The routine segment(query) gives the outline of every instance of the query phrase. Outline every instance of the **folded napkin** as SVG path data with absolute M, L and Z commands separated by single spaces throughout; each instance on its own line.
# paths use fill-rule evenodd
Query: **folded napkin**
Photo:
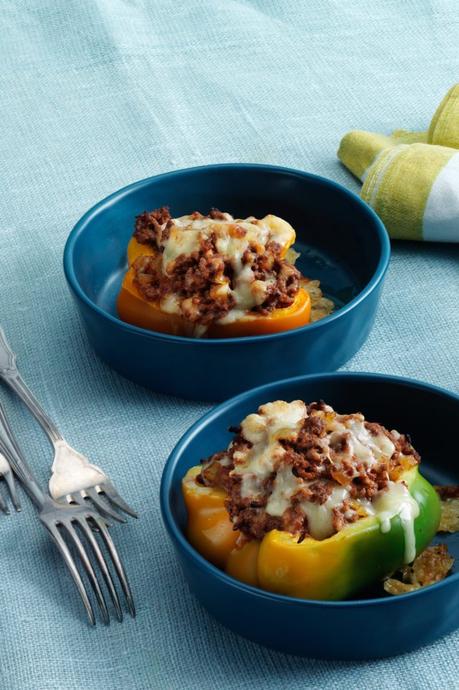
M 392 238 L 401 239 L 452 242 L 459 242 L 459 83 L 450 89 L 437 109 L 427 132 L 410 132 L 396 129 L 390 136 L 362 131 L 351 131 L 342 138 L 338 152 L 339 159 L 353 174 L 362 180 L 361 196 L 380 216 Z

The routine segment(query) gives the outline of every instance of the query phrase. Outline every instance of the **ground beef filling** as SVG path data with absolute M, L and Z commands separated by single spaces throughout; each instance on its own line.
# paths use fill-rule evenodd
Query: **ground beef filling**
M 396 448 L 390 457 L 369 467 L 355 458 L 343 460 L 345 436 L 335 448 L 323 443 L 326 433 L 326 418 L 330 408 L 321 402 L 307 405 L 308 413 L 295 439 L 281 442 L 285 452 L 275 466 L 273 472 L 264 482 L 262 492 L 255 497 L 241 497 L 241 475 L 233 472 L 235 467 L 234 454 L 251 448 L 251 444 L 243 436 L 240 428 L 234 430 L 236 435 L 227 451 L 217 453 L 204 461 L 197 481 L 203 485 L 223 488 L 227 493 L 226 507 L 235 529 L 240 531 L 245 538 L 259 540 L 272 529 L 278 529 L 297 535 L 299 541 L 310 535 L 307 518 L 301 507 L 303 500 L 322 506 L 330 497 L 334 488 L 344 486 L 349 491 L 346 499 L 332 510 L 333 532 L 337 532 L 345 526 L 367 515 L 361 501 L 370 501 L 379 492 L 385 489 L 390 481 L 397 481 L 402 472 L 419 463 L 419 456 L 412 446 L 409 437 L 388 430 L 376 423 L 364 422 L 364 426 L 371 435 L 385 434 Z M 291 497 L 289 505 L 280 517 L 268 514 L 266 507 L 272 492 L 277 473 L 288 466 L 293 474 L 305 482 Z M 336 469 L 335 459 L 339 459 L 339 470 Z
M 234 306 L 234 300 L 230 292 L 224 294 L 219 291 L 221 284 L 221 277 L 225 270 L 225 265 L 221 257 L 216 251 L 212 240 L 202 241 L 200 250 L 188 255 L 179 256 L 175 261 L 173 269 L 169 275 L 164 275 L 162 271 L 161 254 L 138 257 L 134 264 L 136 286 L 146 299 L 157 302 L 170 294 L 175 294 L 181 303 L 181 309 L 185 316 L 191 321 L 204 324 L 208 324 L 225 316 Z
M 162 264 L 162 255 L 173 221 L 167 208 L 163 207 L 137 216 L 134 237 L 139 243 L 153 246 L 158 252 L 153 256 L 138 256 L 133 265 L 136 287 L 147 300 L 157 302 L 172 294 L 178 299 L 182 314 L 192 322 L 207 325 L 226 316 L 231 309 L 237 307 L 233 293 L 233 268 L 229 259 L 221 255 L 216 246 L 216 236 L 212 234 L 207 238 L 201 240 L 199 250 L 178 256 L 164 275 Z M 252 268 L 254 280 L 264 281 L 266 285 L 265 297 L 262 303 L 253 306 L 249 313 L 258 314 L 268 314 L 275 309 L 288 307 L 293 303 L 300 287 L 301 274 L 294 266 L 281 257 L 282 248 L 275 241 L 268 241 L 264 247 L 249 245 L 242 258 L 243 265 Z M 226 220 L 225 214 L 213 208 L 206 217 L 195 211 L 190 217 L 197 220 L 207 218 L 215 220 Z M 245 235 L 245 230 L 236 224 L 232 226 L 230 232 Z
M 172 220 L 168 207 L 162 207 L 149 212 L 145 212 L 136 217 L 135 229 L 134 236 L 139 244 L 150 244 L 151 246 L 158 247 L 167 239 L 167 230 L 172 226 Z

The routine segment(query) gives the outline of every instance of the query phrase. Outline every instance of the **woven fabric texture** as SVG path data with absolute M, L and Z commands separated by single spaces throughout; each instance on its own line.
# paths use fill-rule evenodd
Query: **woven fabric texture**
M 376 0 L 369 5 L 361 0 L 183 0 L 178 2 L 159 0 L 3 0 L 1 14 L 0 70 L 2 191 L 0 199 L 0 321 L 17 353 L 25 378 L 71 442 L 109 472 L 128 501 L 137 507 L 142 518 L 112 530 L 127 565 L 138 605 L 138 619 L 90 630 L 70 579 L 25 497 L 23 514 L 0 518 L 0 687 L 9 690 L 141 690 L 319 688 L 455 688 L 459 685 L 454 662 L 459 637 L 456 633 L 423 650 L 399 658 L 365 663 L 338 663 L 294 658 L 269 651 L 236 637 L 213 621 L 189 594 L 160 520 L 158 490 L 162 466 L 178 438 L 209 406 L 155 395 L 122 379 L 92 356 L 66 286 L 61 265 L 64 242 L 74 222 L 92 203 L 131 181 L 171 169 L 214 162 L 264 162 L 300 168 L 326 175 L 356 190 L 359 186 L 335 158 L 340 137 L 353 127 L 388 133 L 395 128 L 423 129 L 459 70 L 459 10 L 455 0 Z M 459 342 L 459 247 L 395 242 L 383 299 L 371 337 L 346 368 L 403 374 L 458 390 Z M 47 479 L 51 456 L 42 434 L 23 409 L 2 388 L 1 395 L 26 454 L 42 479 Z

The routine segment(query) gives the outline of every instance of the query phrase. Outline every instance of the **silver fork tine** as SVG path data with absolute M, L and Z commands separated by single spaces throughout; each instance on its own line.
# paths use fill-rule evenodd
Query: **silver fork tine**
M 100 487 L 102 494 L 107 496 L 113 504 L 131 516 L 137 519 L 138 514 L 126 503 L 118 493 L 115 488 L 111 482 L 107 480 Z
M 86 500 L 84 495 L 80 492 L 76 492 L 65 496 L 65 500 L 70 504 L 75 503 L 88 509 L 92 501 L 97 509 L 103 510 L 104 512 L 112 518 L 122 523 L 127 521 L 117 513 L 111 509 L 106 500 L 102 505 L 101 501 L 99 506 L 93 498 L 91 501 Z M 83 492 L 89 496 L 89 489 L 87 489 Z
M 71 521 L 61 523 L 62 525 L 70 536 L 78 552 L 85 570 L 89 579 L 100 607 L 104 623 L 108 625 L 110 624 L 109 615 L 104 596 L 86 551 Z
M 16 484 L 14 480 L 13 474 L 11 470 L 9 470 L 3 474 L 6 483 L 8 487 L 12 503 L 16 511 L 20 512 L 22 508 L 18 497 L 16 488 Z
M 129 612 L 134 616 L 135 611 L 131 592 L 124 569 L 113 541 L 108 532 L 108 521 L 91 506 L 89 499 L 86 503 L 81 495 L 82 504 L 62 504 L 47 496 L 40 487 L 13 436 L 0 402 L 0 451 L 5 453 L 11 467 L 38 509 L 40 520 L 52 538 L 64 560 L 78 590 L 91 625 L 95 625 L 96 621 L 92 604 L 85 584 L 79 571 L 84 568 L 100 607 L 104 621 L 108 622 L 109 614 L 98 577 L 84 541 L 81 532 L 86 536 L 112 598 L 118 619 L 122 621 L 122 611 L 118 595 L 110 573 L 108 561 L 101 550 L 92 528 L 98 531 L 108 552 L 126 598 Z M 76 549 L 80 559 L 78 567 L 66 541 L 70 539 Z
M 125 595 L 129 611 L 133 618 L 136 614 L 135 607 L 131 591 L 124 568 L 120 559 L 116 548 L 110 534 L 109 533 L 104 519 L 98 516 L 96 517 L 92 516 L 92 519 L 99 529 L 110 555 L 112 561 L 121 583 L 122 588 Z
M 109 502 L 99 495 L 95 488 L 89 488 L 84 490 L 85 491 L 98 510 L 103 514 L 105 513 L 108 516 L 121 523 L 126 523 L 126 519 L 114 510 L 111 507 Z
M 56 526 L 52 526 L 44 521 L 43 523 L 49 532 L 62 555 L 66 564 L 75 583 L 86 610 L 90 624 L 94 626 L 96 622 L 93 609 L 84 584 L 82 580 L 73 558 L 64 540 L 60 534 Z
M 10 514 L 10 510 L 9 510 L 7 505 L 0 493 L 0 512 L 1 510 L 4 514 L 8 515 Z
M 123 615 L 121 606 L 118 595 L 109 570 L 99 545 L 93 533 L 86 520 L 83 519 L 77 522 L 83 531 L 92 548 L 112 599 L 115 609 L 117 617 L 120 622 L 123 620 Z
M 78 492 L 73 493 L 75 494 L 69 494 L 65 496 L 65 498 L 66 502 L 70 505 L 75 504 L 77 504 L 85 508 L 88 508 L 88 504 L 84 497 Z

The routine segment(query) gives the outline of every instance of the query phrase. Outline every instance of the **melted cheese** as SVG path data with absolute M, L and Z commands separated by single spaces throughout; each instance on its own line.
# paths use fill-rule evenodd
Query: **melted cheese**
M 178 313 L 180 310 L 180 303 L 177 295 L 173 293 L 169 293 L 162 298 L 160 303 L 161 305 L 161 310 L 166 313 Z
M 264 510 L 269 514 L 280 518 L 291 505 L 292 496 L 302 487 L 307 488 L 311 482 L 307 482 L 293 475 L 291 464 L 281 464 L 285 450 L 280 440 L 295 440 L 307 415 L 307 409 L 304 402 L 297 400 L 292 402 L 276 401 L 261 406 L 257 413 L 248 415 L 241 423 L 241 434 L 249 443 L 251 447 L 233 451 L 234 468 L 230 474 L 241 476 L 241 498 L 262 496 L 266 491 L 266 480 L 276 471 L 276 475 Z M 362 463 L 369 468 L 390 458 L 396 449 L 393 443 L 382 431 L 371 432 L 365 427 L 363 414 L 339 415 L 334 413 L 332 407 L 326 406 L 322 411 L 327 427 L 327 433 L 320 441 L 324 449 L 328 450 L 337 465 L 344 457 L 355 464 Z M 405 534 L 405 562 L 411 562 L 416 554 L 414 521 L 419 514 L 419 506 L 403 482 L 389 482 L 388 488 L 381 492 L 371 501 L 357 501 L 367 514 L 378 517 L 383 532 L 389 531 L 393 517 L 399 516 Z M 334 534 L 333 511 L 350 497 L 348 487 L 334 483 L 331 493 L 322 505 L 304 499 L 298 504 L 307 518 L 309 534 L 316 539 L 324 539 Z M 344 450 L 340 451 L 343 434 L 346 441 Z
M 311 536 L 315 539 L 322 540 L 332 535 L 334 531 L 333 522 L 333 509 L 342 505 L 349 496 L 349 492 L 347 488 L 338 485 L 333 487 L 332 492 L 322 505 L 306 500 L 301 501 L 299 505 L 308 520 L 308 529 Z M 285 511 L 291 504 L 291 498 L 300 487 L 307 487 L 312 482 L 303 482 L 292 473 L 291 467 L 285 466 L 279 470 L 274 481 L 273 488 L 266 507 L 266 512 L 271 515 L 281 517 Z
M 369 511 L 376 515 L 380 521 L 381 531 L 385 533 L 389 532 L 391 528 L 391 521 L 394 517 L 399 516 L 404 534 L 405 544 L 404 560 L 406 564 L 413 561 L 416 555 L 416 543 L 414 525 L 414 521 L 418 516 L 420 511 L 418 503 L 411 495 L 406 485 L 402 482 L 390 482 L 387 489 L 379 493 L 371 503 L 371 507 Z
M 348 499 L 349 493 L 345 487 L 338 485 L 332 489 L 331 494 L 322 505 L 308 501 L 303 501 L 300 505 L 308 520 L 308 529 L 311 536 L 315 539 L 322 540 L 332 535 L 334 531 L 333 522 L 333 509 L 342 505 L 344 500 Z
M 291 466 L 284 466 L 278 471 L 275 479 L 270 497 L 266 506 L 266 512 L 273 516 L 282 516 L 285 511 L 290 505 L 291 498 L 300 487 L 305 484 L 293 474 Z
M 185 227 L 173 225 L 170 230 L 170 234 L 168 239 L 164 244 L 164 250 L 162 256 L 162 269 L 165 274 L 169 273 L 172 264 L 180 255 L 188 255 L 200 249 L 200 241 L 201 231 L 192 225 Z
M 243 263 L 243 255 L 250 246 L 259 246 L 261 253 L 268 242 L 273 241 L 286 250 L 295 240 L 295 232 L 291 225 L 282 219 L 269 214 L 260 220 L 250 217 L 246 219 L 235 219 L 229 214 L 225 214 L 225 219 L 195 218 L 189 215 L 173 219 L 167 238 L 162 243 L 162 270 L 166 275 L 171 273 L 175 262 L 178 257 L 191 254 L 199 250 L 202 242 L 213 236 L 218 251 L 233 269 L 233 285 L 230 290 L 229 281 L 225 276 L 219 289 L 225 292 L 231 291 L 235 306 L 220 322 L 225 323 L 234 322 L 254 307 L 262 304 L 265 299 L 269 281 L 256 280 L 251 268 Z M 167 303 L 169 313 L 180 313 L 180 301 Z
M 366 428 L 363 415 L 355 414 L 353 415 L 337 415 L 328 424 L 330 430 L 329 444 L 332 449 L 340 446 L 341 438 L 346 441 L 345 449 L 333 454 L 331 458 L 335 466 L 339 468 L 343 460 L 352 460 L 353 458 L 369 467 L 391 457 L 395 450 L 394 444 L 382 431 L 374 435 Z
M 306 407 L 304 402 L 298 400 L 290 403 L 279 401 L 261 406 L 257 414 L 252 414 L 245 418 L 241 425 L 241 431 L 245 439 L 251 443 L 252 447 L 243 451 L 236 451 L 233 456 L 235 466 L 232 472 L 241 476 L 241 496 L 244 497 L 257 495 L 263 491 L 263 483 L 273 472 L 276 464 L 282 457 L 285 451 L 279 441 L 283 439 L 293 439 L 301 427 L 306 415 Z

